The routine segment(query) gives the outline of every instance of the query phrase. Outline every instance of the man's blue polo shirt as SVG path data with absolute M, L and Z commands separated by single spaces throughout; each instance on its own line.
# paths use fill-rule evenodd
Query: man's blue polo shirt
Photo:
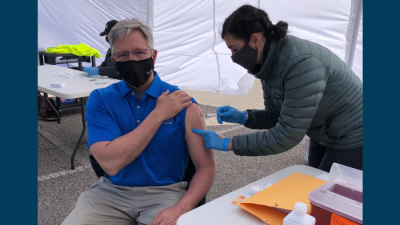
M 157 98 L 168 89 L 170 93 L 179 89 L 175 86 L 169 84 L 161 80 L 154 70 L 155 77 L 149 88 L 143 93 L 141 102 L 139 101 L 135 92 L 128 86 L 124 80 L 111 85 L 106 88 L 98 89 L 92 92 L 89 97 L 86 106 L 86 112 L 88 144 L 89 148 L 94 143 L 102 141 L 111 141 L 132 131 L 147 117 L 151 111 L 155 109 Z M 176 116 L 169 120 L 163 122 L 154 136 L 142 153 L 133 161 L 128 165 L 122 169 L 114 176 L 108 176 L 113 184 L 124 186 L 161 186 L 181 182 L 184 177 L 184 173 L 188 163 L 188 149 L 184 138 L 185 132 L 185 122 L 186 108 Z

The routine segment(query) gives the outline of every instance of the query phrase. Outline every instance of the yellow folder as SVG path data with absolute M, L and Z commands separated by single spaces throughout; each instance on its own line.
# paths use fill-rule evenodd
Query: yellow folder
M 284 218 L 288 213 L 282 211 L 293 211 L 296 202 L 305 202 L 308 206 L 307 213 L 310 214 L 311 206 L 308 197 L 308 193 L 327 182 L 316 178 L 296 172 L 258 193 L 239 203 L 238 206 L 251 213 L 270 225 L 282 225 Z

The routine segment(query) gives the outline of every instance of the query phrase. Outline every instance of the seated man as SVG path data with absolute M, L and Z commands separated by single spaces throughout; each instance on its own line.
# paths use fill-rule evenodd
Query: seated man
M 157 50 L 153 49 L 153 41 L 151 29 L 137 19 L 128 19 L 118 22 L 108 35 L 116 68 L 123 80 L 106 88 L 94 90 L 89 97 L 86 107 L 86 118 L 88 126 L 88 144 L 90 151 L 108 176 L 101 177 L 98 183 L 92 185 L 92 189 L 81 194 L 74 209 L 62 224 L 118 224 L 149 224 L 153 225 L 164 224 L 175 224 L 180 215 L 193 209 L 211 187 L 215 173 L 215 163 L 213 151 L 205 148 L 202 137 L 191 132 L 192 128 L 206 129 L 200 108 L 191 102 L 191 97 L 174 86 L 161 81 L 157 73 L 153 70 L 157 55 Z M 196 172 L 186 192 L 187 182 L 182 181 L 188 161 L 189 154 L 196 168 Z

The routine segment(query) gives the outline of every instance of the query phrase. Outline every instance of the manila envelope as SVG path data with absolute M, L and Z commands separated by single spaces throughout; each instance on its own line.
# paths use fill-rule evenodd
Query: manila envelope
M 308 204 L 307 213 L 310 214 L 311 206 L 308 197 L 309 192 L 317 188 L 326 182 L 326 181 L 299 173 L 296 172 L 258 193 L 239 203 L 238 206 L 251 213 L 270 225 L 282 225 L 284 217 L 289 214 L 282 211 L 293 211 L 296 202 L 302 202 Z

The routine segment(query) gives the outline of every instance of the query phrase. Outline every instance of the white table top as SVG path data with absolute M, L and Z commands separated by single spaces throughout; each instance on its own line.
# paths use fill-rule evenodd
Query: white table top
M 110 78 L 98 78 L 101 76 L 96 76 L 97 78 L 92 77 L 84 76 L 82 71 L 75 70 L 59 66 L 53 65 L 45 65 L 43 66 L 38 66 L 38 90 L 61 98 L 65 98 L 69 99 L 76 98 L 88 97 L 91 92 L 96 89 L 103 88 L 115 83 L 119 82 L 119 80 Z M 61 88 L 52 88 L 50 84 L 57 82 L 62 82 L 66 84 L 66 86 Z M 95 84 L 99 81 L 105 82 L 105 84 Z M 57 72 L 63 76 L 60 76 L 53 73 Z
M 251 186 L 273 184 L 296 172 L 315 177 L 327 172 L 307 166 L 301 165 L 297 165 L 295 166 L 291 166 L 261 179 L 216 199 L 187 213 L 183 214 L 177 221 L 177 225 L 218 225 L 227 224 L 232 225 L 236 224 L 240 225 L 244 224 L 249 225 L 265 225 L 265 223 L 252 214 L 237 206 L 230 203 L 241 195 L 245 195 L 246 197 L 250 197 Z

